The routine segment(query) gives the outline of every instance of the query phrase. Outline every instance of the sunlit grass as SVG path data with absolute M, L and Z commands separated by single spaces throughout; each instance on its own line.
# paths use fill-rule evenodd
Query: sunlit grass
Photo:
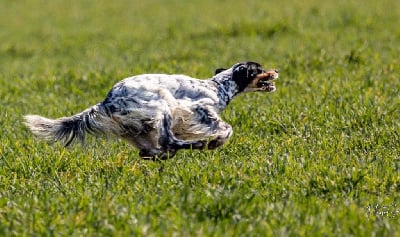
M 203 1 L 199 2 L 163 1 L 38 1 L 0 1 L 0 128 L 0 235 L 109 236 L 143 235 L 166 236 L 313 236 L 395 236 L 400 234 L 400 96 L 399 64 L 400 35 L 398 20 L 400 5 L 398 1 L 365 1 L 361 4 L 349 1 L 324 2 L 311 0 L 270 2 L 264 1 Z M 67 149 L 57 144 L 52 145 L 35 139 L 22 123 L 22 115 L 37 114 L 53 118 L 72 115 L 102 100 L 112 85 L 125 77 L 142 73 L 179 73 L 201 78 L 210 77 L 215 69 L 246 60 L 261 62 L 265 68 L 280 68 L 278 90 L 271 94 L 246 94 L 238 96 L 221 116 L 234 127 L 234 136 L 224 147 L 215 151 L 181 151 L 174 159 L 160 162 L 140 161 L 137 151 L 125 142 L 110 138 L 89 138 L 84 147 L 75 145 Z

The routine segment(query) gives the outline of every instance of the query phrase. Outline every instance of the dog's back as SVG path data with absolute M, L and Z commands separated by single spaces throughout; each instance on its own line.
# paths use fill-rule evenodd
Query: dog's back
M 113 134 L 129 141 L 139 149 L 141 157 L 160 158 L 174 157 L 175 152 L 180 149 L 202 149 L 206 147 L 213 149 L 223 145 L 232 134 L 232 127 L 220 119 L 219 114 L 237 94 L 246 91 L 260 91 L 271 92 L 275 90 L 275 86 L 271 81 L 279 77 L 276 70 L 264 71 L 258 63 L 249 62 L 236 64 L 227 70 L 219 70 L 215 76 L 207 80 L 201 80 L 182 75 L 146 74 L 127 78 L 116 84 L 109 92 L 104 101 L 78 114 L 53 120 L 35 115 L 25 116 L 26 125 L 38 136 L 51 141 L 60 141 L 67 145 L 77 138 L 83 142 L 86 133 L 99 134 Z

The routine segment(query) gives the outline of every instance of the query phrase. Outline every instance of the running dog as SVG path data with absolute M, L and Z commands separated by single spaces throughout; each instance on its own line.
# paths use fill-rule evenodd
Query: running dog
M 230 69 L 217 69 L 214 76 L 210 79 L 202 80 L 183 75 L 149 74 L 144 74 L 126 78 L 115 85 L 109 92 L 104 101 L 70 117 L 64 117 L 53 120 L 36 115 L 25 115 L 25 123 L 35 135 L 49 141 L 60 141 L 66 146 L 70 145 L 72 141 L 79 140 L 83 143 L 86 134 L 112 134 L 128 141 L 140 150 L 139 154 L 142 158 L 153 159 L 164 159 L 173 157 L 179 149 L 214 149 L 224 144 L 231 136 L 233 132 L 232 127 L 221 119 L 219 115 L 234 97 L 240 93 L 253 91 L 272 92 L 276 90 L 273 80 L 278 78 L 278 70 L 264 70 L 259 63 L 251 62 L 244 62 L 233 65 Z

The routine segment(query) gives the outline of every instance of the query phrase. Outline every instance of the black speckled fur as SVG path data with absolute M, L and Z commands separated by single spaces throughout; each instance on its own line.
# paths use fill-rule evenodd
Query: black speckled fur
M 268 81 L 278 78 L 277 70 L 266 72 L 259 63 L 251 62 L 237 63 L 228 69 L 217 69 L 214 76 L 206 81 L 182 75 L 146 74 L 126 78 L 115 85 L 109 92 L 103 102 L 97 104 L 76 115 L 55 119 L 49 119 L 35 115 L 25 115 L 26 125 L 38 136 L 51 141 L 62 141 L 67 147 L 76 139 L 83 143 L 86 133 L 95 134 L 111 134 L 125 139 L 130 142 L 140 150 L 139 155 L 144 158 L 151 159 L 165 159 L 174 156 L 179 149 L 214 149 L 224 144 L 233 133 L 232 127 L 221 119 L 219 115 L 236 95 L 245 91 L 274 91 L 276 87 Z

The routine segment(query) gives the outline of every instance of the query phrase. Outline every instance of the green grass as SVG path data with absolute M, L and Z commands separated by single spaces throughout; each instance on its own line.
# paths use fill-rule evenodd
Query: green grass
M 256 236 L 400 236 L 400 32 L 399 28 L 400 2 L 393 0 L 340 1 L 295 0 L 269 1 L 101 1 L 23 1 L 0 0 L 0 235 L 7 236 Z M 136 150 L 123 141 L 90 137 L 84 147 L 76 145 L 68 149 L 37 140 L 22 124 L 22 115 L 37 114 L 53 118 L 72 115 L 102 100 L 113 84 L 130 75 L 151 72 L 180 73 L 202 78 L 210 77 L 215 68 L 229 66 L 244 59 L 261 62 L 265 68 L 281 68 L 276 94 L 245 94 L 238 97 L 221 116 L 234 127 L 234 135 L 227 145 L 216 151 L 182 151 L 173 159 L 161 162 L 142 161 Z

